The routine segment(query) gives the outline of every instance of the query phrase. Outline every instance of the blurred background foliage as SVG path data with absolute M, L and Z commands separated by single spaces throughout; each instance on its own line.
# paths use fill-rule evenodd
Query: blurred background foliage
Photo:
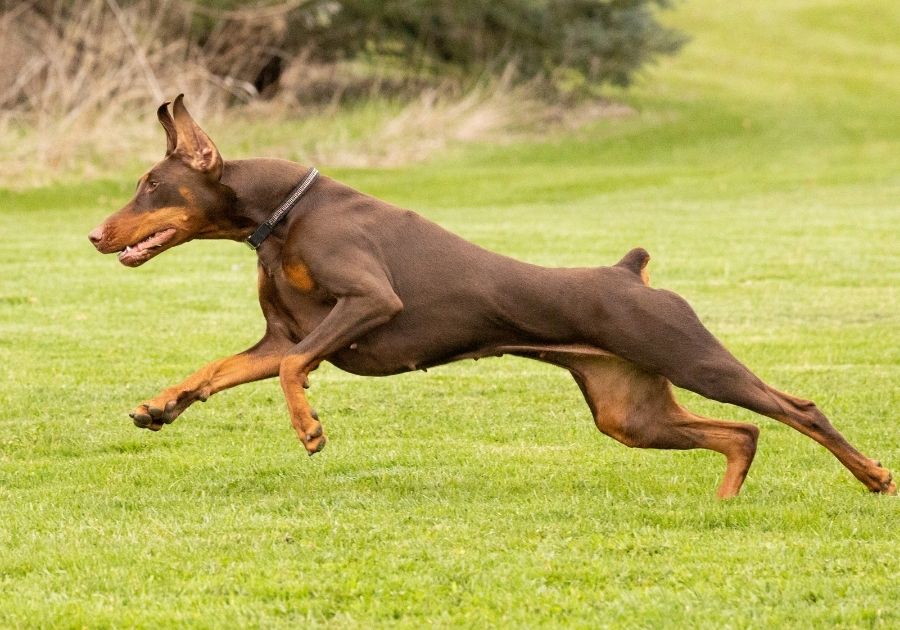
M 226 108 L 231 120 L 243 115 L 246 122 L 316 116 L 345 116 L 344 132 L 332 124 L 328 139 L 315 137 L 311 157 L 334 164 L 364 166 L 406 162 L 420 158 L 423 146 L 441 148 L 447 139 L 469 139 L 491 129 L 507 132 L 561 119 L 559 108 L 588 103 L 599 116 L 603 85 L 626 86 L 647 62 L 677 51 L 686 38 L 657 22 L 657 13 L 668 6 L 668 0 L 461 0 L 453 2 L 434 0 L 291 0 L 247 2 L 232 0 L 29 0 L 0 2 L 0 142 L 6 150 L 0 161 L 0 186 L 34 185 L 74 177 L 97 177 L 121 167 L 121 155 L 147 160 L 156 128 L 150 124 L 156 105 L 184 91 L 194 115 L 214 126 Z
M 374 88 L 415 92 L 426 85 L 450 83 L 463 88 L 477 81 L 501 77 L 513 82 L 538 81 L 545 96 L 584 90 L 606 83 L 626 86 L 641 66 L 661 54 L 675 53 L 684 41 L 681 35 L 657 23 L 653 9 L 668 6 L 667 0 L 461 0 L 450 2 L 443 0 L 295 0 L 248 3 L 231 0 L 201 0 L 196 3 L 165 0 L 29 0 L 6 10 L 5 22 L 15 31 L 13 44 L 24 45 L 25 77 L 3 96 L 3 107 L 34 104 L 25 82 L 35 91 L 60 66 L 47 56 L 51 43 L 62 43 L 73 49 L 67 59 L 76 67 L 92 66 L 104 59 L 118 65 L 128 56 L 136 56 L 143 74 L 167 72 L 160 65 L 200 64 L 210 82 L 223 84 L 230 101 L 287 94 L 303 103 L 370 94 Z M 127 46 L 132 55 L 111 55 L 104 42 L 111 35 Z

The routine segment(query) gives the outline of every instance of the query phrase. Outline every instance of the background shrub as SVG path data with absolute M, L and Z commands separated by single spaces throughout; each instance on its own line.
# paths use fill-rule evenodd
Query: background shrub
M 564 106 L 571 121 L 572 102 L 547 103 L 565 93 L 594 94 L 603 83 L 627 84 L 644 62 L 679 48 L 683 38 L 656 23 L 655 12 L 665 0 L 496 0 L 492 2 L 417 0 L 286 0 L 250 5 L 234 0 L 31 0 L 0 3 L 0 141 L 6 148 L 6 163 L 21 168 L 37 162 L 49 166 L 48 172 L 102 168 L 120 155 L 138 152 L 156 126 L 142 124 L 160 102 L 180 92 L 189 93 L 193 113 L 208 118 L 228 107 L 254 101 L 251 110 L 297 116 L 299 105 L 347 102 L 407 108 L 394 119 L 382 116 L 383 134 L 372 133 L 373 121 L 363 125 L 372 137 L 391 139 L 375 146 L 441 146 L 420 138 L 471 138 L 491 129 L 510 128 L 544 116 L 562 119 L 555 111 Z M 603 108 L 605 103 L 584 101 L 585 106 Z M 45 176 L 33 169 L 32 176 L 42 181 Z M 422 115 L 429 115 L 432 125 L 423 124 Z
M 562 78 L 577 76 L 581 83 L 627 85 L 637 69 L 657 55 L 674 53 L 683 44 L 683 37 L 655 21 L 653 6 L 666 7 L 666 0 L 495 0 L 488 2 L 477 0 L 388 0 L 384 2 L 369 2 L 365 0 L 343 0 L 339 2 L 324 2 L 305 10 L 325 16 L 324 7 L 331 7 L 325 19 L 294 20 L 291 27 L 293 49 L 313 41 L 313 55 L 329 60 L 364 55 L 395 57 L 419 73 L 451 70 L 462 77 L 501 73 L 512 63 L 520 80 L 547 77 L 555 87 L 563 87 Z
M 668 7 L 668 0 L 388 0 L 293 0 L 286 2 L 262 2 L 249 6 L 235 0 L 203 0 L 199 3 L 135 0 L 39 0 L 7 11 L 4 20 L 19 26 L 18 32 L 71 41 L 72 24 L 81 26 L 70 60 L 95 62 L 99 38 L 124 27 L 134 33 L 129 44 L 132 56 L 138 53 L 134 43 L 145 49 L 178 51 L 176 56 L 144 54 L 153 71 L 165 74 L 167 68 L 155 67 L 153 62 L 178 65 L 187 61 L 208 71 L 208 80 L 222 83 L 233 100 L 288 92 L 299 101 L 333 100 L 336 96 L 366 95 L 379 87 L 413 93 L 424 85 L 443 84 L 464 87 L 482 79 L 503 76 L 514 82 L 538 80 L 551 94 L 609 84 L 627 85 L 640 67 L 660 54 L 675 53 L 685 40 L 680 34 L 657 23 L 655 9 Z

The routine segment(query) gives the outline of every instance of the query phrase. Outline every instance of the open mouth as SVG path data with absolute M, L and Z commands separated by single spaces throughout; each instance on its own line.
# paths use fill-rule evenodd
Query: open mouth
M 161 251 L 167 243 L 173 239 L 176 233 L 175 228 L 167 228 L 156 232 L 136 243 L 126 247 L 118 253 L 118 260 L 124 265 L 131 267 L 139 266 Z

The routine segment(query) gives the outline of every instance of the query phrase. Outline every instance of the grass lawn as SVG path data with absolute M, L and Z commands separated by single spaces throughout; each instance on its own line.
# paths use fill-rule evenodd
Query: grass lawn
M 87 231 L 130 196 L 137 170 L 114 182 L 99 181 L 0 194 L 0 627 L 328 626 L 603 627 L 900 627 L 900 500 L 871 495 L 822 447 L 774 421 L 682 393 L 681 398 L 698 413 L 760 423 L 760 450 L 740 498 L 723 503 L 713 498 L 725 459 L 707 451 L 673 452 L 629 450 L 597 432 L 573 381 L 561 370 L 515 358 L 469 362 L 387 379 L 362 379 L 323 365 L 309 390 L 331 439 L 324 453 L 308 459 L 292 432 L 277 381 L 249 384 L 197 405 L 159 434 L 135 430 L 125 412 L 204 363 L 250 346 L 263 331 L 255 296 L 255 257 L 234 243 L 191 243 L 133 271 L 91 251 Z M 868 1 L 731 3 L 697 0 L 680 4 L 666 19 L 694 36 L 683 54 L 654 68 L 636 88 L 621 95 L 639 114 L 535 142 L 457 147 L 425 164 L 390 170 L 323 170 L 363 190 L 416 210 L 486 247 L 546 265 L 609 265 L 635 244 L 650 250 L 652 283 L 681 292 L 734 353 L 777 387 L 815 400 L 857 447 L 900 471 L 900 41 L 900 3 Z M 224 137 L 215 137 L 227 157 L 238 157 Z

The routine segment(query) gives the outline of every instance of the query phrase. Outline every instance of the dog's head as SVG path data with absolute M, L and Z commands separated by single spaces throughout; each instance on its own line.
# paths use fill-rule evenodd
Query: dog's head
M 105 254 L 117 252 L 119 261 L 126 266 L 137 267 L 167 249 L 196 238 L 228 238 L 229 226 L 226 219 L 234 198 L 234 192 L 220 182 L 225 165 L 215 145 L 189 114 L 183 103 L 183 94 L 175 98 L 170 115 L 167 101 L 159 107 L 157 114 L 167 136 L 166 156 L 140 178 L 133 198 L 122 208 L 110 216 L 89 234 L 89 239 L 100 252 Z

